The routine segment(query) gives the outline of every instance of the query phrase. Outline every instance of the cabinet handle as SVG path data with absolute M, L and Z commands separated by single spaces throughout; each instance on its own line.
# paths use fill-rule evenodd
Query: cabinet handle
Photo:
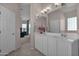
M 1 35 L 1 30 L 0 33 Z
M 1 16 L 1 12 L 0 10 L 0 14 Z

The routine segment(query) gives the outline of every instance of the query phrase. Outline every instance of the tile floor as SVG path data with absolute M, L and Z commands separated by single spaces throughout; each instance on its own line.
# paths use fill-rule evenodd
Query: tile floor
M 16 50 L 17 51 L 12 52 L 6 56 L 43 56 L 41 53 L 34 49 L 31 49 L 30 42 L 31 41 L 29 41 L 25 43 L 21 46 L 22 47 Z

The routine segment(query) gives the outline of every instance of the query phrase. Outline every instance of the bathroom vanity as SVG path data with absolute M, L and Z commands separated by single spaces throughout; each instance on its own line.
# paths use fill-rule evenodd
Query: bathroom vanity
M 45 55 L 50 56 L 78 56 L 78 48 L 79 48 L 78 46 L 79 34 L 76 34 L 79 32 L 77 26 L 78 28 L 77 24 L 78 20 L 77 21 L 78 16 L 77 18 L 79 10 L 79 9 L 76 8 L 76 5 L 71 6 L 63 7 L 60 9 L 58 9 L 54 11 L 52 11 L 49 13 L 44 14 L 44 16 L 42 15 L 38 17 L 37 17 L 35 25 L 36 32 L 35 30 L 35 48 Z M 41 26 L 39 25 L 45 26 L 45 33 L 44 31 L 41 35 L 40 31 L 38 31 L 38 28 Z
M 59 33 L 45 33 L 41 34 L 39 33 L 35 33 L 35 48 L 45 55 L 50 56 L 78 56 L 78 39 L 79 39 L 78 35 L 74 35 L 76 36 L 70 34 L 66 34 L 66 35 Z

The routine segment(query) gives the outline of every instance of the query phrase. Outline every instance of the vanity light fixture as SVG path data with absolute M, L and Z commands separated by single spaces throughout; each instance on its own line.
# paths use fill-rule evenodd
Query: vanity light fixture
M 43 14 L 44 14 L 51 10 L 51 7 L 47 7 L 40 12 Z
M 47 13 L 47 9 L 42 10 L 45 12 L 43 13 Z
M 57 7 L 61 5 L 61 3 L 55 3 L 53 4 Z
M 55 3 L 53 4 L 57 6 L 61 4 L 62 3 Z
M 46 8 L 48 12 L 49 11 L 51 10 L 51 7 L 48 7 Z
M 44 11 L 42 9 L 41 13 L 44 14 Z
M 47 13 L 47 9 L 43 9 L 41 12 L 41 14 L 43 14 Z

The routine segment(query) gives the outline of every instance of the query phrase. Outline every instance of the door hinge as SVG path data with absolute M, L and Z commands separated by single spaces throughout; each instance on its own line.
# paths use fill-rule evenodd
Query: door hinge
M 0 33 L 1 35 L 1 30 Z

